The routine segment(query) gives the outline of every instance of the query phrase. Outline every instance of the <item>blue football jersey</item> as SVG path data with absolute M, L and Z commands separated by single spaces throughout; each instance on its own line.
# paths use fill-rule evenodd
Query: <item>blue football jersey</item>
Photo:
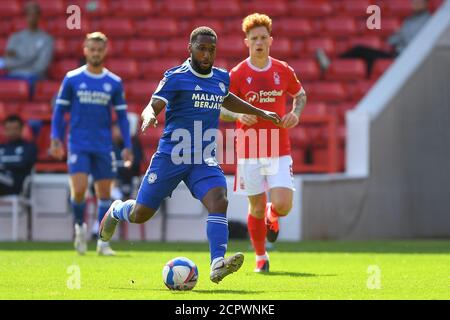
M 60 88 L 56 103 L 65 107 L 70 114 L 69 150 L 73 151 L 90 151 L 101 152 L 112 151 L 112 135 L 111 131 L 112 119 L 112 106 L 117 110 L 127 110 L 121 78 L 116 75 L 105 68 L 102 74 L 92 74 L 87 70 L 87 66 L 83 66 L 67 73 Z
M 176 151 L 174 147 L 184 145 L 180 153 L 202 154 L 206 147 L 214 144 L 219 121 L 220 111 L 224 98 L 228 95 L 230 79 L 227 71 L 219 68 L 213 67 L 210 73 L 206 75 L 198 73 L 192 68 L 188 59 L 181 65 L 168 70 L 164 75 L 152 97 L 163 100 L 166 104 L 165 118 L 165 127 L 158 146 L 158 151 L 166 154 L 179 153 L 178 147 Z M 186 136 L 190 136 L 190 141 L 186 141 Z M 215 151 L 210 154 L 214 155 Z

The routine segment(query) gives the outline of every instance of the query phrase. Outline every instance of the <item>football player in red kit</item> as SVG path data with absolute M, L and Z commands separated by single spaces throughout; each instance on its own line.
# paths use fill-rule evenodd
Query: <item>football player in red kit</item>
M 243 20 L 242 27 L 246 37 L 245 42 L 249 50 L 249 57 L 233 68 L 230 73 L 230 91 L 258 108 L 275 112 L 282 118 L 281 122 L 277 125 L 256 116 L 233 113 L 222 108 L 221 119 L 225 121 L 236 121 L 237 131 L 237 170 L 235 178 L 235 192 L 248 196 L 249 203 L 248 222 L 248 229 L 252 243 L 256 253 L 256 265 L 255 272 L 269 272 L 269 257 L 265 248 L 266 237 L 269 242 L 274 242 L 277 238 L 279 231 L 278 219 L 287 215 L 292 207 L 294 186 L 293 185 L 292 160 L 290 153 L 290 143 L 288 129 L 295 127 L 299 121 L 300 115 L 306 103 L 306 94 L 294 71 L 286 62 L 275 59 L 268 54 L 273 41 L 271 34 L 272 28 L 272 21 L 267 15 L 255 13 L 248 16 Z M 287 93 L 293 97 L 293 105 L 291 110 L 286 111 L 286 99 Z M 268 190 L 270 196 L 265 195 Z

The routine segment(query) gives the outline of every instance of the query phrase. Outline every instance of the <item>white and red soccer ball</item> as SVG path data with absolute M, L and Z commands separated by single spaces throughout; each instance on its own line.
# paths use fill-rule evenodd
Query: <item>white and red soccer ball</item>
M 197 282 L 198 278 L 198 269 L 194 262 L 189 259 L 185 257 L 176 257 L 166 263 L 164 267 L 162 272 L 164 284 L 171 290 L 192 290 L 195 286 Z

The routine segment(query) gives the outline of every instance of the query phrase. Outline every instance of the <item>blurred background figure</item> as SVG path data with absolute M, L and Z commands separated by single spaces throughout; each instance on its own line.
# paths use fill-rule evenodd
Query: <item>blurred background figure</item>
M 7 77 L 25 79 L 32 84 L 37 80 L 45 77 L 47 70 L 52 59 L 54 46 L 52 37 L 44 31 L 39 29 L 39 20 L 41 12 L 39 5 L 35 2 L 28 2 L 25 6 L 25 14 L 27 25 L 26 29 L 12 34 L 8 39 L 4 57 L 0 58 L 0 69 L 6 69 L 7 73 Z
M 34 144 L 26 141 L 22 138 L 22 133 L 24 125 L 22 119 L 16 115 L 9 115 L 4 122 L 4 132 L 7 142 L 0 144 L 0 196 L 7 195 L 17 195 L 22 192 L 23 184 L 26 177 L 30 175 L 37 158 L 37 149 Z
M 142 148 L 135 131 L 132 135 L 132 152 L 134 157 L 131 166 L 126 166 L 121 154 L 124 147 L 124 144 L 120 129 L 117 123 L 115 123 L 112 128 L 113 146 L 113 151 L 114 151 L 117 163 L 117 177 L 113 184 L 112 198 L 115 199 L 126 200 L 132 197 L 135 192 L 137 191 L 138 183 L 136 183 L 140 176 L 140 167 L 143 156 Z M 132 121 L 130 121 L 130 127 L 132 127 Z
M 345 52 L 340 55 L 341 58 L 359 58 L 365 60 L 367 69 L 367 77 L 370 78 L 374 62 L 378 59 L 394 58 L 400 54 L 408 45 L 419 32 L 429 19 L 431 15 L 429 8 L 428 0 L 411 0 L 411 6 L 412 14 L 405 19 L 399 31 L 393 34 L 388 38 L 388 42 L 391 47 L 391 51 L 386 51 L 377 49 L 362 45 L 358 45 Z M 330 64 L 330 60 L 323 49 L 319 49 L 316 53 L 317 59 L 323 71 L 327 70 Z M 383 25 L 381 21 L 381 27 Z

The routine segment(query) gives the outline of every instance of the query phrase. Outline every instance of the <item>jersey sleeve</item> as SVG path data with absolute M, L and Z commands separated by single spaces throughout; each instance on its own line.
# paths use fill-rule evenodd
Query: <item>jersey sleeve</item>
M 287 91 L 291 96 L 297 96 L 300 92 L 302 88 L 302 86 L 300 82 L 295 73 L 294 69 L 290 66 L 288 65 L 286 69 L 287 71 L 287 78 L 288 82 Z
M 112 97 L 112 103 L 116 111 L 122 110 L 126 110 L 127 109 L 127 105 L 125 97 L 125 93 L 124 91 L 122 82 L 120 81 L 118 84 L 116 89 Z
M 66 76 L 63 80 L 63 81 L 59 90 L 56 101 L 55 101 L 57 105 L 68 106 L 69 106 L 72 100 L 73 92 L 72 87 L 70 82 L 70 78 Z
M 152 98 L 157 98 L 164 101 L 167 105 L 168 104 L 175 98 L 176 92 L 176 80 L 173 76 L 166 73 L 163 79 L 160 81 L 158 86 L 154 92 L 152 96 Z
M 230 92 L 236 95 L 237 96 L 239 96 L 240 92 L 239 91 L 239 82 L 238 71 L 234 69 L 232 69 L 229 74 L 230 78 L 229 92 Z

